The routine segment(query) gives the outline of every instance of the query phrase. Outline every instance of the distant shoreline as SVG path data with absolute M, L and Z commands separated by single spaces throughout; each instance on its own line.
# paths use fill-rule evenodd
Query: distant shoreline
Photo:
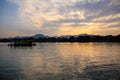
M 1 37 L 0 42 L 14 42 L 25 41 L 40 42 L 120 42 L 120 35 L 113 36 L 111 35 L 104 36 L 98 35 L 90 35 L 86 34 L 74 35 L 70 35 L 56 36 L 52 37 L 46 36 L 42 34 L 37 34 L 33 36 L 26 36 L 18 37 L 20 36 L 16 37 L 2 38 Z

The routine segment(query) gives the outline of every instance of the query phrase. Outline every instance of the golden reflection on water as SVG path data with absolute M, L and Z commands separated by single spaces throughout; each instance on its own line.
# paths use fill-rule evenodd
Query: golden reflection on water
M 120 52 L 120 51 L 117 47 L 112 45 L 112 44 L 100 43 L 37 43 L 37 47 L 35 47 L 32 49 L 28 50 L 24 53 L 21 55 L 23 56 L 18 56 L 20 57 L 19 62 L 20 62 L 20 66 L 18 66 L 22 69 L 21 73 L 25 76 L 27 80 L 33 80 L 39 78 L 39 79 L 43 79 L 49 76 L 55 76 L 60 78 L 62 74 L 66 75 L 68 74 L 74 76 L 75 76 L 75 73 L 83 73 L 85 68 L 92 65 L 97 65 L 113 63 L 116 61 L 120 60 L 120 59 L 118 56 L 118 52 Z M 18 52 L 21 53 L 23 53 L 22 52 Z M 26 56 L 23 55 L 25 55 L 26 53 Z M 22 51 L 24 52 L 24 50 Z
M 116 56 L 112 56 L 111 58 L 111 54 L 112 54 L 116 51 L 111 49 L 114 48 L 111 44 L 111 46 L 102 45 L 98 43 L 56 43 L 53 45 L 52 43 L 48 43 L 45 45 L 39 46 L 40 51 L 36 51 L 35 49 L 34 53 L 32 53 L 31 58 L 29 55 L 30 59 L 30 60 L 25 59 L 22 63 L 24 72 L 28 77 L 32 77 L 32 75 L 33 75 L 37 72 L 43 73 L 43 74 L 47 73 L 58 74 L 64 72 L 63 70 L 69 68 L 71 70 L 71 74 L 75 72 L 77 72 L 82 73 L 85 67 L 92 64 L 98 64 L 111 63 L 111 60 L 115 60 L 116 58 Z M 26 63 L 28 64 L 26 67 Z M 105 58 L 108 57 L 109 55 L 109 58 Z M 40 55 L 35 55 L 38 54 Z

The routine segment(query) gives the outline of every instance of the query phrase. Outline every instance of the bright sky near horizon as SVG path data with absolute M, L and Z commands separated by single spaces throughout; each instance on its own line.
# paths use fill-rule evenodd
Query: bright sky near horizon
M 0 0 L 0 37 L 5 37 L 21 35 L 33 35 L 37 33 L 39 33 L 51 36 L 60 35 L 71 35 L 85 33 L 90 34 L 109 35 L 115 35 L 120 34 L 120 0 Z

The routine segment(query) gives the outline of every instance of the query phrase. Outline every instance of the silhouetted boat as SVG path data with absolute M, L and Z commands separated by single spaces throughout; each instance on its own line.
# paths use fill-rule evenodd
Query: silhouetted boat
M 17 41 L 13 42 L 11 42 L 11 43 L 7 45 L 9 46 L 35 46 L 36 44 L 31 41 Z

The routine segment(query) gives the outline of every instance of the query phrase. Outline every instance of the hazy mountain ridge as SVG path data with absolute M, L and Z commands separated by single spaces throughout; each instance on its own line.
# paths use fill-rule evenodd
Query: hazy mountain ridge
M 14 41 L 27 40 L 31 40 L 35 42 L 120 42 L 120 35 L 113 36 L 111 35 L 102 36 L 100 35 L 84 34 L 74 35 L 69 35 L 55 36 L 48 36 L 41 34 L 36 34 L 32 36 L 18 36 L 14 37 L 2 38 L 1 37 L 0 42 L 9 42 Z
M 41 34 L 36 34 L 32 36 L 21 36 L 9 37 L 7 39 L 19 39 L 28 38 L 32 37 L 36 39 L 41 38 L 48 38 L 52 37 L 59 38 L 67 38 L 68 39 L 72 36 L 76 37 L 81 36 L 91 36 L 87 34 L 72 35 L 67 35 L 55 36 L 48 36 Z M 4 39 L 6 38 L 0 38 L 0 39 Z

